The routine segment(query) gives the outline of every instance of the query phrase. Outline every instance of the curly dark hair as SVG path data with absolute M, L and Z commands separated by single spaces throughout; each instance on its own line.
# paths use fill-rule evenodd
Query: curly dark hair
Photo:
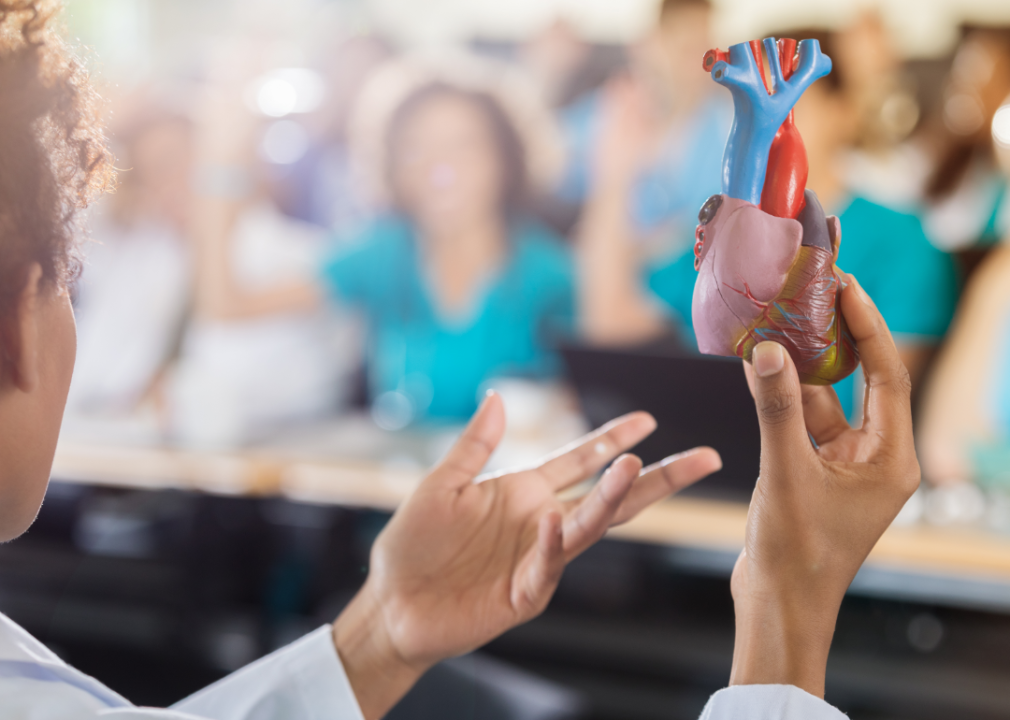
M 69 49 L 54 26 L 61 5 L 55 0 L 0 0 L 0 314 L 6 313 L 23 286 L 30 263 L 40 264 L 45 282 L 59 285 L 70 281 L 79 270 L 78 239 L 78 212 L 113 185 L 114 175 L 112 156 L 107 146 L 100 115 L 100 97 L 92 87 L 85 66 Z

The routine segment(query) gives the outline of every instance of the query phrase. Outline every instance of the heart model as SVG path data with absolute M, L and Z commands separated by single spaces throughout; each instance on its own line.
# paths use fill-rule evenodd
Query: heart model
M 809 85 L 831 71 L 831 59 L 822 53 L 817 40 L 764 39 L 764 53 L 758 40 L 731 46 L 729 51 L 710 50 L 702 62 L 714 81 L 730 90 L 736 112 L 723 160 L 723 193 L 709 198 L 700 211 L 695 244 L 695 266 L 699 273 L 694 292 L 692 315 L 699 348 L 705 354 L 740 357 L 749 361 L 754 347 L 767 339 L 781 344 L 789 351 L 803 383 L 829 385 L 851 374 L 860 360 L 840 310 L 841 275 L 835 266 L 841 234 L 839 219 L 825 215 L 813 191 L 805 190 L 808 168 L 804 145 L 793 120 L 793 107 Z M 768 57 L 769 84 L 766 79 L 764 54 Z

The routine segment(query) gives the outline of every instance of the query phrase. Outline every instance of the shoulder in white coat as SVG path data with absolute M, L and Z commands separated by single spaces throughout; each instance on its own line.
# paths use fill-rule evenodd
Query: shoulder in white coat
M 846 720 L 847 716 L 823 700 L 794 686 L 786 685 L 741 685 L 724 688 L 712 696 L 703 711 L 699 720 Z
M 333 644 L 331 626 L 326 626 L 240 670 L 168 709 L 139 708 L 95 679 L 69 666 L 9 618 L 0 615 L 0 716 L 36 720 L 85 720 L 99 717 L 120 720 L 281 720 L 294 717 L 316 720 L 364 720 Z

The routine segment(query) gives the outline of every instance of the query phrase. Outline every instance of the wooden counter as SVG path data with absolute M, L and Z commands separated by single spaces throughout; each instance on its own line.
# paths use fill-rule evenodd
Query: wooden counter
M 121 447 L 60 443 L 52 476 L 59 481 L 142 489 L 174 488 L 226 495 L 279 496 L 302 502 L 392 511 L 422 477 L 422 471 L 364 461 L 306 460 L 264 450 L 215 453 L 161 448 Z M 890 528 L 880 540 L 853 586 L 855 592 L 908 598 L 1010 611 L 1010 538 L 975 528 L 946 528 L 918 525 Z M 747 512 L 744 505 L 689 498 L 674 498 L 646 510 L 639 517 L 610 533 L 612 538 L 696 552 L 670 555 L 722 574 L 728 573 L 743 543 Z

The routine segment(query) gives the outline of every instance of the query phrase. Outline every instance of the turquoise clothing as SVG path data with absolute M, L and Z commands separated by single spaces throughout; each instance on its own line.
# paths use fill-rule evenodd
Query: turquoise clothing
M 685 345 L 696 350 L 696 342 L 693 332 L 692 307 L 694 287 L 698 274 L 694 266 L 695 258 L 692 245 L 687 245 L 687 251 L 675 254 L 646 268 L 644 282 L 651 292 L 663 302 Z
M 877 305 L 894 335 L 935 344 L 944 335 L 952 319 L 958 297 L 958 286 L 956 266 L 951 255 L 934 247 L 927 238 L 917 217 L 890 209 L 856 196 L 839 215 L 842 228 L 842 238 L 837 266 L 855 276 Z
M 855 196 L 840 214 L 842 234 L 838 265 L 842 270 L 855 276 L 876 304 L 898 342 L 937 344 L 945 333 L 954 315 L 959 293 L 956 264 L 951 255 L 938 249 L 928 241 L 918 217 L 893 210 Z M 854 380 L 849 378 L 834 386 L 846 413 L 851 417 L 854 404 Z
M 422 272 L 414 231 L 406 220 L 392 216 L 376 220 L 350 248 L 331 257 L 322 268 L 322 280 L 336 297 L 362 309 L 367 319 L 369 340 L 368 375 L 372 398 L 387 392 L 398 392 L 409 398 L 414 418 L 463 420 L 475 411 L 481 386 L 491 378 L 504 375 L 540 378 L 555 374 L 560 367 L 553 346 L 574 329 L 574 268 L 568 249 L 546 229 L 531 223 L 516 223 L 510 235 L 510 254 L 502 270 L 488 281 L 475 307 L 464 317 L 444 318 L 434 305 L 428 279 Z

